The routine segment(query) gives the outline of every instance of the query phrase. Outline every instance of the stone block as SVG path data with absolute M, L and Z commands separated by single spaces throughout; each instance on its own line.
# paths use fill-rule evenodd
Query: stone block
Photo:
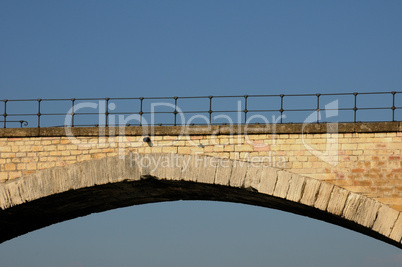
M 242 185 L 246 188 L 252 188 L 257 189 L 259 183 L 260 183 L 262 172 L 262 166 L 254 164 L 250 164 L 247 171 L 244 182 L 244 185 Z
M 215 181 L 214 183 L 216 184 L 228 186 L 230 181 L 233 165 L 232 161 L 227 159 L 220 159 L 220 163 L 216 170 Z
M 297 174 L 292 174 L 289 186 L 289 190 L 288 190 L 286 198 L 291 201 L 295 202 L 299 202 L 301 200 L 305 185 L 305 179 L 304 177 Z
M 396 242 L 402 243 L 402 216 L 401 212 L 400 212 L 398 217 L 392 229 L 391 233 L 389 237 L 393 240 L 398 241 Z
M 278 169 L 273 168 L 269 167 L 264 167 L 262 171 L 261 180 L 258 187 L 258 191 L 269 195 L 273 195 L 273 194 L 277 180 L 278 173 Z
M 288 192 L 289 187 L 292 175 L 292 173 L 285 171 L 278 171 L 278 175 L 277 180 L 273 194 L 273 195 L 281 198 L 285 198 Z
M 196 182 L 205 183 L 213 184 L 215 179 L 216 171 L 218 167 L 219 163 L 219 159 L 214 157 L 201 157 L 203 158 L 203 162 L 197 166 L 198 173 Z
M 235 160 L 233 163 L 232 171 L 230 179 L 230 186 L 235 187 L 239 187 L 243 186 L 244 182 L 248 167 L 249 164 L 247 162 Z
M 253 146 L 249 145 L 235 145 L 235 151 L 238 152 L 249 152 L 254 151 Z
M 316 208 L 324 211 L 326 210 L 328 206 L 329 200 L 331 197 L 331 193 L 334 187 L 334 185 L 325 182 L 321 182 L 320 188 L 319 188 L 316 200 L 315 199 L 314 207 L 316 207 Z
M 181 180 L 182 178 L 182 170 L 188 168 L 187 164 L 190 164 L 190 161 L 191 157 L 182 155 L 168 154 L 164 154 L 165 158 L 165 162 L 166 160 L 167 164 L 159 170 L 164 172 L 163 178 L 169 180 Z
M 199 166 L 203 163 L 197 161 L 198 157 L 194 155 L 183 155 L 183 165 L 181 178 L 185 181 L 197 181 L 198 176 L 200 171 L 202 171 L 201 167 Z
M 349 193 L 343 212 L 342 217 L 355 222 L 366 227 L 370 228 L 373 224 L 380 206 L 379 202 L 357 194 L 355 193 Z
M 373 230 L 382 234 L 385 236 L 389 236 L 394 225 L 400 213 L 399 211 L 395 210 L 384 204 L 380 204 L 380 207 L 378 211 L 377 217 L 372 228 Z
M 327 211 L 335 215 L 341 215 L 348 197 L 349 193 L 348 191 L 342 188 L 335 186 L 334 186 L 331 193 L 327 208 Z
M 305 181 L 304 189 L 303 194 L 300 200 L 300 203 L 310 206 L 313 206 L 317 199 L 320 187 L 321 182 L 315 179 L 310 178 L 306 178 Z

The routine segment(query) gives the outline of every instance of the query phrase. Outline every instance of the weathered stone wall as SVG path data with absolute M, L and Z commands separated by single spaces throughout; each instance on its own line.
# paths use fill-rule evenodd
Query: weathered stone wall
M 185 129 L 178 127 L 157 127 L 153 129 L 134 127 L 123 129 L 85 128 L 76 128 L 66 133 L 63 128 L 21 129 L 0 129 L 0 181 L 5 182 L 38 171 L 106 157 L 127 157 L 130 152 L 147 153 L 172 153 L 184 155 L 205 155 L 214 157 L 253 162 L 263 162 L 268 166 L 284 169 L 294 173 L 324 181 L 377 200 L 397 210 L 402 211 L 402 128 L 400 123 L 367 123 L 365 124 L 339 124 L 335 130 L 325 125 L 314 125 L 304 129 L 299 125 L 279 126 L 275 129 L 264 126 L 231 129 L 225 126 L 215 127 L 189 127 Z M 151 142 L 143 142 L 144 136 L 150 136 Z
M 225 201 L 255 205 L 282 210 L 333 223 L 381 240 L 402 248 L 402 213 L 375 200 L 322 181 L 261 164 L 206 156 L 156 153 L 154 154 L 138 154 L 134 162 L 129 158 L 109 157 L 38 171 L 32 174 L 0 184 L 0 243 L 20 235 L 51 224 L 98 212 L 128 206 L 163 201 L 186 200 L 200 200 Z M 146 161 L 150 164 L 140 164 Z

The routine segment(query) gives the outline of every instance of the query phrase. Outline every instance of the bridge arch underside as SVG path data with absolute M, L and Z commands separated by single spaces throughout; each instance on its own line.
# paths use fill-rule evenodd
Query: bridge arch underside
M 117 208 L 148 203 L 183 200 L 206 200 L 241 203 L 282 210 L 328 222 L 356 231 L 402 248 L 402 217 L 401 213 L 377 201 L 318 180 L 262 165 L 228 160 L 220 160 L 210 157 L 183 156 L 163 154 L 143 154 L 135 157 L 129 156 L 122 158 L 107 158 L 78 163 L 73 165 L 40 171 L 7 183 L 0 187 L 0 243 L 26 233 L 60 222 L 97 212 L 105 211 Z M 166 165 L 160 166 L 161 160 L 165 160 Z

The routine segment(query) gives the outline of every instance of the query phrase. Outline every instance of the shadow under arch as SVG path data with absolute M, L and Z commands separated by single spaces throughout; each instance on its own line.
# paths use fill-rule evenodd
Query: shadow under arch
M 260 164 L 213 158 L 208 156 L 165 154 L 136 154 L 128 155 L 124 158 L 113 157 L 87 161 L 37 172 L 6 183 L 0 186 L 0 243 L 21 235 L 49 225 L 97 212 L 135 205 L 158 202 L 182 200 L 205 200 L 240 203 L 254 205 L 281 210 L 313 218 L 335 224 L 367 235 L 401 248 L 402 217 L 401 213 L 377 201 L 319 180 L 302 176 Z

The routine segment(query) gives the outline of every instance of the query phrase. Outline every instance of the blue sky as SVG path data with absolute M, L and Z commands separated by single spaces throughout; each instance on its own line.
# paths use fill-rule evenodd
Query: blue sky
M 402 77 L 402 1 L 124 1 L 16 1 L 2 0 L 0 4 L 0 99 L 39 98 L 174 96 L 268 94 L 290 94 L 299 93 L 401 91 Z M 204 202 L 175 202 L 145 205 L 115 210 L 55 225 L 9 241 L 0 246 L 0 257 L 5 266 L 186 266 L 296 266 L 396 266 L 402 263 L 402 253 L 394 247 L 339 227 L 295 215 L 267 209 L 236 204 Z

